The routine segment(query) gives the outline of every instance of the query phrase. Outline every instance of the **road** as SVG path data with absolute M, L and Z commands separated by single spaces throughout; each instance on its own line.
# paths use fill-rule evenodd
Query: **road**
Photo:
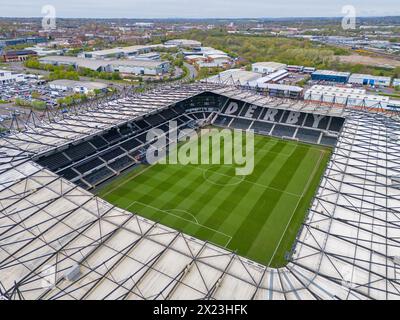
M 197 77 L 198 73 L 194 66 L 185 62 L 184 61 L 184 66 L 189 69 L 189 74 L 185 77 L 186 78 L 184 79 L 189 81 L 195 79 Z

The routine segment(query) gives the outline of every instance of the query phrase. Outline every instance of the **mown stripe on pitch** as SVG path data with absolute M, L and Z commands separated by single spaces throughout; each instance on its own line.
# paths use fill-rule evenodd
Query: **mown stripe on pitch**
M 280 266 L 285 265 L 286 261 L 284 257 L 285 252 L 289 250 L 293 244 L 300 227 L 305 218 L 305 216 L 309 207 L 313 196 L 319 184 L 319 180 L 326 166 L 327 161 L 328 157 L 328 153 L 324 153 L 324 155 L 310 184 L 305 192 L 303 197 L 300 201 L 299 205 L 287 230 L 283 237 L 280 245 L 278 249 L 276 255 L 271 263 L 271 266 Z M 315 165 L 318 163 L 314 161 Z
M 185 169 L 191 172 L 197 172 L 198 176 L 193 180 L 193 178 L 189 176 L 185 177 L 191 182 L 191 188 L 189 187 L 178 192 L 175 197 L 171 198 L 169 202 L 164 204 L 163 209 L 178 208 L 184 209 L 198 217 L 201 209 L 204 209 L 212 214 L 214 210 L 211 210 L 212 206 L 210 206 L 210 195 L 219 193 L 220 191 L 224 191 L 222 187 L 210 184 L 203 179 L 203 171 L 204 167 L 209 168 L 214 168 L 215 166 L 211 166 L 187 167 Z M 191 223 L 178 218 L 176 226 L 179 230 L 195 229 Z M 220 172 L 228 173 L 230 169 L 229 167 L 217 167 Z M 200 227 L 206 234 L 213 233 L 210 230 Z M 228 178 L 224 176 L 220 176 L 221 181 Z M 208 227 L 213 228 L 213 225 Z M 224 150 L 223 147 L 220 149 Z
M 228 219 L 231 213 L 235 208 L 238 200 L 240 201 L 245 199 L 245 195 L 240 195 L 240 199 L 238 199 L 239 195 L 235 191 L 240 187 L 238 186 L 231 194 L 231 196 L 226 198 L 224 202 L 222 202 L 214 211 L 218 214 L 211 215 L 205 223 L 207 225 L 212 225 L 214 229 L 219 229 L 225 220 Z M 275 158 L 277 157 L 279 152 L 284 148 L 284 144 L 278 142 L 270 149 L 275 153 L 270 153 L 271 157 L 269 163 L 272 163 Z M 236 248 L 233 238 L 228 248 L 235 250 Z M 246 194 L 255 186 L 248 183 Z M 242 242 L 244 241 L 243 234 L 240 237 Z M 246 234 L 246 242 L 250 241 Z
M 280 250 L 276 247 L 280 240 L 290 219 L 296 215 L 298 211 L 294 212 L 298 203 L 302 199 L 293 197 L 283 194 L 280 200 L 272 211 L 266 222 L 260 232 L 258 237 L 254 241 L 251 248 L 249 250 L 249 255 L 255 256 L 259 256 L 261 251 L 265 246 L 266 239 L 272 239 L 276 238 L 276 246 L 269 246 L 272 251 L 267 262 L 269 261 L 276 249 L 275 257 L 283 260 L 286 249 L 289 250 L 290 248 L 285 248 L 285 246 L 279 245 L 285 250 Z M 309 156 L 310 154 L 310 150 L 303 156 L 299 154 L 299 161 L 297 167 L 297 169 L 289 183 L 289 185 L 293 183 L 293 179 L 297 180 L 298 172 L 303 171 L 306 165 L 310 160 Z M 291 224 L 286 232 L 292 232 L 292 224 Z M 297 192 L 301 195 L 301 190 Z M 272 224 L 275 228 L 270 228 Z M 271 235 L 266 238 L 265 235 Z M 297 220 L 293 219 L 292 222 Z M 296 233 L 298 228 L 296 227 Z
M 265 199 L 269 199 L 268 208 L 264 211 L 262 206 L 259 207 L 251 212 L 235 234 L 231 244 L 232 247 L 237 247 L 242 254 L 247 254 L 253 243 L 250 241 L 242 241 L 243 236 L 250 234 L 253 238 L 257 237 L 264 226 L 265 223 L 268 223 L 268 219 L 270 215 L 274 210 L 281 198 L 283 193 L 269 189 L 266 189 L 261 197 L 261 201 Z M 292 175 L 286 172 L 293 172 L 293 168 L 294 166 L 296 171 L 299 164 L 299 159 L 302 159 L 308 151 L 302 148 L 297 148 L 294 152 L 285 162 L 281 169 L 276 174 L 270 185 L 278 187 L 283 191 L 290 182 Z M 271 255 L 277 244 L 275 243 L 267 243 L 265 244 L 266 254 Z M 269 258 L 266 255 L 266 260 Z M 272 246 L 274 249 L 271 250 Z

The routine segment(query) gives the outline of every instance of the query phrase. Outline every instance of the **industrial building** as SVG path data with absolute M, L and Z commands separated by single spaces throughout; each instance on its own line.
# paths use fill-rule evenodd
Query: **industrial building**
M 96 90 L 103 90 L 107 89 L 108 85 L 104 83 L 96 82 L 76 81 L 72 80 L 68 80 L 60 79 L 62 80 L 57 80 L 50 82 L 49 83 L 49 87 L 54 90 L 67 91 L 71 91 L 76 93 L 80 93 L 87 94 L 95 91 Z
M 170 63 L 167 61 L 150 61 L 133 59 L 125 60 L 105 60 L 87 59 L 75 57 L 61 56 L 52 56 L 39 59 L 40 62 L 44 64 L 63 65 L 73 66 L 75 68 L 87 68 L 95 71 L 114 72 L 118 72 L 127 74 L 144 75 L 159 75 L 167 73 L 170 68 Z
M 334 82 L 339 83 L 347 83 L 350 77 L 351 73 L 347 72 L 340 72 L 328 70 L 318 70 L 314 72 L 313 72 L 311 76 L 314 81 Z
M 314 86 L 305 92 L 304 99 L 311 101 L 321 101 L 319 102 L 356 107 L 364 107 L 382 109 L 391 109 L 389 110 L 400 108 L 400 100 L 394 100 L 387 96 L 371 95 L 367 94 L 366 90 L 358 89 L 324 86 Z
M 25 37 L 25 38 L 5 39 L 0 39 L 0 47 L 5 46 L 3 47 L 9 46 L 13 46 L 23 44 L 36 44 L 43 43 L 47 42 L 47 39 L 44 37 Z
M 134 46 L 122 47 L 101 50 L 95 51 L 91 51 L 83 52 L 77 57 L 88 59 L 108 59 L 112 58 L 116 59 L 123 58 L 127 58 L 136 56 L 150 52 L 156 48 L 162 47 L 162 45 L 144 45 L 146 46 L 139 45 Z
M 136 61 L 137 60 L 159 60 L 160 58 L 160 54 L 156 52 L 151 52 L 147 53 L 141 54 L 137 56 L 135 56 Z
M 3 54 L 3 60 L 6 62 L 16 62 L 25 61 L 29 59 L 30 58 L 38 56 L 36 55 L 38 54 L 34 51 L 30 50 L 14 50 L 12 51 L 7 51 L 7 52 Z
M 220 50 L 209 47 L 199 47 L 197 48 L 193 48 L 193 50 L 184 52 L 185 60 L 187 60 L 189 63 L 196 64 L 201 68 L 206 67 L 210 68 L 217 67 L 224 67 L 230 65 L 232 61 L 231 57 L 226 53 Z
M 304 68 L 304 66 L 292 65 L 288 65 L 286 68 L 286 70 L 290 72 L 294 72 L 298 73 L 303 72 Z
M 45 56 L 54 55 L 61 55 L 63 52 L 63 50 L 52 49 L 36 46 L 33 47 L 25 48 L 25 50 L 30 50 L 36 52 L 37 55 L 41 57 Z
M 274 62 L 260 62 L 252 64 L 252 71 L 255 72 L 263 74 L 269 74 L 286 68 L 288 66 L 285 64 Z
M 389 87 L 391 84 L 391 78 L 389 77 L 376 76 L 364 74 L 352 74 L 349 79 L 347 83 L 353 84 L 369 86 L 378 86 Z
M 271 96 L 276 97 L 295 99 L 300 99 L 303 95 L 303 88 L 295 86 L 286 85 L 275 83 L 280 80 L 281 80 L 289 75 L 287 71 L 283 69 L 275 72 L 263 77 L 260 73 L 242 70 L 243 69 L 231 69 L 222 72 L 215 76 L 210 77 L 203 82 L 229 85 L 233 85 L 239 87 L 265 93 Z
M 123 74 L 148 75 L 162 75 L 166 73 L 170 70 L 170 63 L 167 61 L 135 60 L 117 60 L 109 61 L 107 66 L 106 66 L 105 70 L 109 72 L 119 72 Z
M 201 47 L 202 45 L 202 43 L 198 41 L 194 40 L 182 39 L 173 39 L 175 40 L 170 40 L 165 42 L 164 44 L 168 46 L 175 46 L 185 48 L 192 48 Z
M 288 85 L 269 83 L 268 83 L 263 86 L 256 91 L 261 91 L 267 93 L 269 96 L 274 97 L 284 98 L 295 99 L 301 99 L 303 95 L 304 89 L 301 87 Z
M 284 69 L 281 69 L 281 70 L 271 73 L 263 77 L 259 78 L 256 80 L 250 82 L 249 85 L 252 87 L 258 87 L 262 88 L 265 84 L 271 83 L 275 83 L 289 76 L 289 72 Z
M 304 67 L 303 72 L 304 73 L 311 74 L 316 71 L 316 68 L 312 67 Z
M 250 82 L 254 81 L 262 77 L 261 74 L 253 72 L 240 69 L 230 69 L 217 74 L 219 75 L 212 76 L 204 80 L 205 82 L 210 83 L 217 83 L 235 85 L 242 86 L 246 86 Z
M 397 78 L 393 79 L 393 86 L 395 87 L 400 86 L 400 78 Z
M 38 59 L 41 64 L 49 64 L 57 66 L 71 66 L 75 68 L 79 68 L 80 67 L 90 69 L 94 71 L 104 71 L 103 67 L 107 65 L 107 62 L 102 60 L 98 60 L 86 59 L 77 57 L 65 56 L 49 56 Z
M 24 75 L 20 74 L 13 74 L 12 71 L 6 70 L 1 70 L 0 68 L 0 84 L 6 84 L 11 83 L 24 81 L 25 78 Z

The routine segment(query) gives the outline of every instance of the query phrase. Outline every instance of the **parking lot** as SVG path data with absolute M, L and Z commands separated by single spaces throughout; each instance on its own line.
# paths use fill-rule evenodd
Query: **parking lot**
M 0 84 L 0 123 L 5 124 L 5 122 L 9 122 L 13 115 L 15 115 L 22 120 L 28 116 L 30 107 L 28 106 L 33 102 L 40 102 L 40 105 L 55 108 L 57 105 L 57 100 L 65 97 L 71 94 L 71 92 L 51 89 L 48 85 L 46 81 L 39 79 L 34 76 L 28 76 L 26 80 L 22 82 L 17 82 L 5 84 Z M 18 105 L 18 99 L 23 101 L 28 105 L 24 106 Z M 37 109 L 34 111 L 42 111 Z

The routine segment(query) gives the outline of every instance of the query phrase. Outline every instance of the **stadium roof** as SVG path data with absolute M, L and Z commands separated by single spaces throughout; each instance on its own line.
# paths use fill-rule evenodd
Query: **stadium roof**
M 255 104 L 311 112 L 328 112 L 328 107 L 315 104 L 274 99 L 228 87 L 212 87 L 205 84 L 164 88 L 140 95 L 132 95 L 105 102 L 99 106 L 87 106 L 72 114 L 46 121 L 38 121 L 27 130 L 2 138 L 0 148 L 0 297 L 11 299 L 296 299 L 400 299 L 399 271 L 400 193 L 395 179 L 400 173 L 398 156 L 400 149 L 398 138 L 400 127 L 398 119 L 387 114 L 351 109 L 342 110 L 341 114 L 347 119 L 305 223 L 299 234 L 289 265 L 280 269 L 272 269 L 250 261 L 224 249 L 186 235 L 113 206 L 33 162 L 32 155 L 59 147 L 195 95 L 206 90 Z M 55 285 L 47 285 L 51 279 L 55 279 Z

